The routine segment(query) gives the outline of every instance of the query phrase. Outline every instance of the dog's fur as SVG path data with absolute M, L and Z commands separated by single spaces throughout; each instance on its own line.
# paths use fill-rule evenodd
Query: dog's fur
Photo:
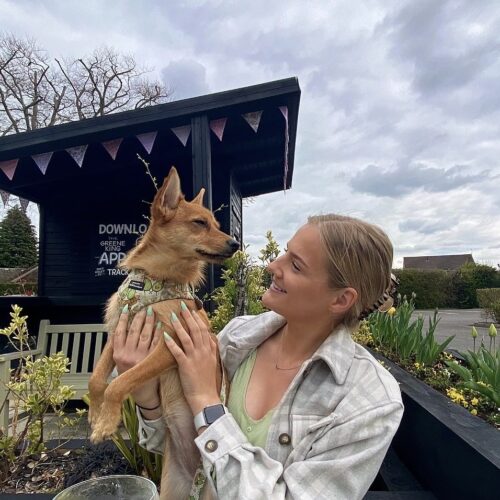
M 197 468 L 201 459 L 194 441 L 196 433 L 191 412 L 182 391 L 175 360 L 162 339 L 152 353 L 140 363 L 123 373 L 107 385 L 107 380 L 114 366 L 112 337 L 106 345 L 89 381 L 90 401 L 89 419 L 93 429 L 91 440 L 95 443 L 110 437 L 117 430 L 120 420 L 122 402 L 130 393 L 150 379 L 160 376 L 160 394 L 163 414 L 167 424 L 167 431 L 163 462 L 161 489 L 161 499 L 178 499 L 187 498 Z M 221 230 L 211 211 L 203 207 L 203 188 L 192 202 L 186 202 L 180 188 L 180 180 L 176 169 L 172 167 L 162 186 L 155 196 L 151 208 L 151 222 L 147 231 L 136 247 L 129 252 L 121 265 L 128 269 L 140 269 L 149 277 L 179 284 L 188 284 L 195 287 L 203 281 L 204 271 L 207 262 L 220 263 L 238 250 L 239 244 Z M 158 320 L 162 321 L 165 330 L 179 343 L 170 321 L 171 313 L 175 312 L 186 328 L 180 312 L 180 298 L 156 303 L 152 306 Z M 121 311 L 118 294 L 114 293 L 107 304 L 105 319 L 110 333 L 115 331 Z M 184 300 L 190 309 L 196 309 L 195 300 Z M 208 326 L 210 322 L 205 312 L 201 309 L 199 313 Z M 221 389 L 222 365 L 218 371 L 218 389 Z M 204 496 L 208 495 L 207 487 Z

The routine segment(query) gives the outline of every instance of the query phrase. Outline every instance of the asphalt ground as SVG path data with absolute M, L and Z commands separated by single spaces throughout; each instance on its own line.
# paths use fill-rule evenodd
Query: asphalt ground
M 491 320 L 486 319 L 481 309 L 443 309 L 438 311 L 439 322 L 436 329 L 435 338 L 441 342 L 451 336 L 455 337 L 447 347 L 461 351 L 473 350 L 473 339 L 471 335 L 472 326 L 475 326 L 478 333 L 476 340 L 476 350 L 480 345 L 482 340 L 487 348 L 490 344 L 490 338 L 488 335 L 488 330 Z M 416 310 L 411 317 L 423 316 L 425 321 L 424 328 L 424 332 L 427 332 L 428 318 L 433 316 L 435 310 Z M 500 338 L 496 338 L 496 347 L 500 348 Z M 500 329 L 497 324 L 497 328 L 500 334 Z

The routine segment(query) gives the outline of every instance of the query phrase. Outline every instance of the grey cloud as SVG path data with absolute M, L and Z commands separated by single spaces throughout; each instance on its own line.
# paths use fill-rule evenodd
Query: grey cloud
M 162 79 L 167 86 L 174 91 L 173 98 L 178 99 L 186 98 L 205 94 L 209 92 L 209 87 L 206 78 L 206 70 L 204 66 L 198 62 L 190 59 L 179 59 L 171 62 L 161 70 Z
M 398 227 L 401 232 L 405 232 L 414 231 L 425 234 L 431 234 L 445 230 L 450 228 L 455 222 L 450 220 L 431 220 L 411 218 L 406 220 L 399 223 Z
M 448 169 L 431 167 L 420 164 L 404 164 L 392 169 L 383 169 L 375 165 L 369 165 L 355 174 L 350 180 L 350 185 L 354 190 L 371 194 L 377 196 L 400 197 L 419 189 L 431 192 L 442 192 L 470 184 L 484 181 L 488 172 L 467 175 L 460 172 L 464 167 L 456 166 Z

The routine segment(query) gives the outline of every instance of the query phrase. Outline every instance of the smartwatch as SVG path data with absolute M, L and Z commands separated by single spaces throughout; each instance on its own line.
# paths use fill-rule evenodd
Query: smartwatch
M 201 428 L 210 425 L 223 415 L 227 413 L 227 409 L 225 408 L 223 404 L 215 404 L 217 405 L 208 406 L 206 407 L 194 417 L 194 425 L 197 431 Z

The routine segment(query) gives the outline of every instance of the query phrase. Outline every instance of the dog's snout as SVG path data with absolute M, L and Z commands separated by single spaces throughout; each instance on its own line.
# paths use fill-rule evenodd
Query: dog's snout
M 230 248 L 233 253 L 237 251 L 240 247 L 240 243 L 237 241 L 233 239 L 232 239 L 228 241 L 227 244 Z

